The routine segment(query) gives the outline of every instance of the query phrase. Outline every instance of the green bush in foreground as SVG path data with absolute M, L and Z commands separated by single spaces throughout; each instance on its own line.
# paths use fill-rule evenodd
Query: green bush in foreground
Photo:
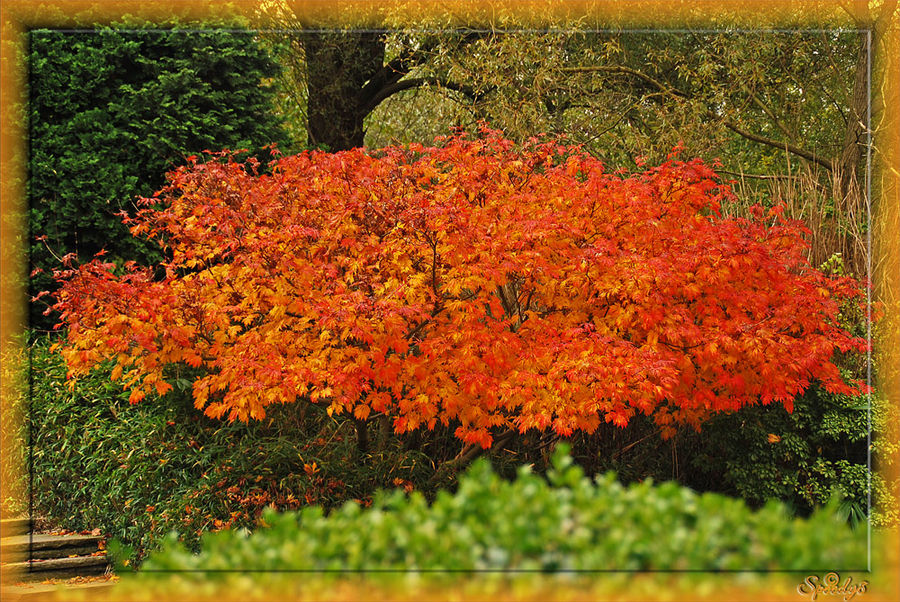
M 298 512 L 263 512 L 263 527 L 255 532 L 226 530 L 203 535 L 200 555 L 193 554 L 173 535 L 146 560 L 137 578 L 152 578 L 155 571 L 227 571 L 506 570 L 553 572 L 577 570 L 832 570 L 836 567 L 858 571 L 866 566 L 866 534 L 853 531 L 836 516 L 833 503 L 805 519 L 791 519 L 782 504 L 771 503 L 754 512 L 744 502 L 716 494 L 699 495 L 672 482 L 656 486 L 648 481 L 623 488 L 611 473 L 591 481 L 569 457 L 567 445 L 556 451 L 547 480 L 522 467 L 512 483 L 497 476 L 484 458 L 478 461 L 461 477 L 456 495 L 440 492 L 430 506 L 419 493 L 379 492 L 368 510 L 351 501 L 327 516 L 320 507 L 308 507 Z

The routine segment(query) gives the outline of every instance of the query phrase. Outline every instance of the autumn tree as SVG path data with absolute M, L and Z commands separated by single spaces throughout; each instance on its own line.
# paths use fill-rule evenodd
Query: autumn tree
M 255 163 L 196 159 L 170 175 L 170 183 L 129 222 L 133 235 L 159 240 L 172 253 L 162 280 L 152 278 L 152 270 L 129 262 L 120 276 L 103 258 L 58 273 L 63 285 L 56 304 L 68 333 L 62 349 L 73 377 L 111 359 L 113 378 L 131 390 L 131 402 L 170 390 L 165 368 L 180 362 L 204 371 L 193 384 L 194 404 L 212 418 L 261 419 L 271 403 L 313 402 L 364 421 L 377 414 L 391 416 L 396 433 L 451 424 L 464 442 L 488 448 L 496 434 L 551 429 L 562 435 L 594 430 L 605 421 L 624 427 L 635 414 L 651 415 L 666 435 L 680 422 L 698 427 L 709 414 L 758 403 L 790 404 L 815 378 L 829 391 L 852 392 L 858 386 L 845 384 L 831 358 L 867 346 L 836 325 L 839 304 L 858 297 L 860 285 L 849 278 L 828 278 L 805 261 L 801 226 L 756 208 L 753 220 L 721 217 L 719 203 L 731 193 L 702 162 L 671 160 L 633 176 L 607 173 L 600 162 L 572 147 L 535 139 L 519 148 L 488 129 L 476 140 L 457 135 L 436 146 L 387 147 L 379 151 L 308 152 L 275 160 L 269 174 L 257 175 Z

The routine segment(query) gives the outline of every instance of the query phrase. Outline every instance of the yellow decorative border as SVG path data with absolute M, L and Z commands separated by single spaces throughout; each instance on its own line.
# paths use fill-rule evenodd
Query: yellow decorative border
M 636 28 L 671 26 L 715 28 L 730 24 L 750 28 L 827 26 L 847 23 L 843 6 L 867 5 L 865 0 L 785 0 L 754 3 L 720 0 L 524 0 L 517 2 L 466 0 L 295 0 L 297 13 L 324 26 L 362 27 L 380 25 L 452 25 L 466 23 L 503 27 L 507 23 L 545 27 L 570 17 Z M 244 16 L 253 25 L 266 26 L 257 16 L 258 1 L 167 0 L 150 1 L 128 0 L 4 0 L 0 7 L 0 225 L 0 355 L 7 356 L 24 324 L 25 237 L 27 232 L 24 189 L 26 163 L 24 33 L 35 27 L 75 27 L 115 21 L 127 15 L 152 20 L 176 16 L 185 20 L 229 14 Z M 878 211 L 873 216 L 874 297 L 884 303 L 886 324 L 875 347 L 881 372 L 878 388 L 893 403 L 900 403 L 900 62 L 900 30 L 897 9 L 883 45 L 875 51 L 872 94 L 881 96 L 885 110 L 873 152 L 872 189 Z M 325 590 L 306 587 L 303 596 L 312 599 L 390 599 L 531 600 L 658 599 L 797 600 L 810 599 L 798 589 L 807 576 L 777 575 L 747 584 L 740 574 L 710 576 L 700 592 L 691 590 L 691 580 L 677 575 L 603 575 L 597 575 L 597 587 L 579 591 L 557 581 L 514 583 L 503 591 L 474 590 L 462 584 L 458 590 L 378 592 L 348 583 Z M 873 541 L 873 571 L 852 576 L 854 582 L 868 581 L 867 590 L 856 595 L 857 600 L 900 600 L 900 542 L 896 533 Z M 0 380 L 2 420 L 14 419 L 7 410 L 14 383 Z M 272 600 L 296 597 L 296 592 L 272 592 Z M 891 440 L 900 440 L 898 425 L 893 424 Z M 839 595 L 820 595 L 819 600 L 845 599 Z M 8 441 L 0 441 L 1 451 L 8 451 Z M 311 575 L 299 575 L 297 579 L 310 580 Z M 121 600 L 115 593 L 107 598 Z M 894 461 L 894 474 L 900 462 Z

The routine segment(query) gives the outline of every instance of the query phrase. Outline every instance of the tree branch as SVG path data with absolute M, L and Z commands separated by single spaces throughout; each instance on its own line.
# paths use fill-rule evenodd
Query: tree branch
M 748 88 L 745 83 L 741 83 L 740 88 L 750 97 L 751 101 L 767 115 L 774 125 L 786 135 L 791 142 L 795 142 L 796 138 L 792 132 L 777 118 L 774 112 L 766 103 L 762 101 L 756 93 Z
M 371 110 L 392 94 L 414 86 L 410 85 L 395 87 L 402 78 L 409 74 L 414 68 L 427 62 L 433 50 L 440 44 L 441 39 L 438 35 L 425 39 L 420 46 L 414 50 L 410 49 L 381 67 L 363 87 L 359 92 L 360 106 L 369 108 Z M 465 45 L 488 34 L 481 31 L 468 31 L 458 41 L 459 46 Z
M 751 133 L 741 129 L 737 125 L 730 121 L 725 121 L 724 126 L 747 139 L 787 151 L 798 156 L 820 165 L 830 171 L 834 171 L 834 165 L 832 161 L 816 154 L 788 143 L 775 140 Z
M 439 467 L 429 480 L 429 485 L 435 485 L 439 484 L 450 475 L 463 467 L 479 455 L 485 451 L 480 445 L 474 444 L 467 444 L 463 448 L 453 459 L 443 463 Z M 511 440 L 518 433 L 515 429 L 511 428 L 496 436 L 493 442 L 493 446 L 498 449 Z
M 566 73 L 581 73 L 600 72 L 619 73 L 633 76 L 672 96 L 676 96 L 684 98 L 689 98 L 688 94 L 676 88 L 669 86 L 642 72 L 623 66 L 582 66 L 580 67 L 563 68 L 559 71 Z
M 462 93 L 474 101 L 480 99 L 483 93 L 476 92 L 472 87 L 434 77 L 420 77 L 401 80 L 383 87 L 362 107 L 367 114 L 374 110 L 380 103 L 389 97 L 401 91 L 426 85 L 433 85 Z
M 394 83 L 406 76 L 412 69 L 426 61 L 432 48 L 438 43 L 434 38 L 425 42 L 422 47 L 415 50 L 410 50 L 381 67 L 363 87 L 360 93 L 360 97 L 364 102 L 360 104 L 370 104 L 372 99 L 379 95 L 384 87 Z

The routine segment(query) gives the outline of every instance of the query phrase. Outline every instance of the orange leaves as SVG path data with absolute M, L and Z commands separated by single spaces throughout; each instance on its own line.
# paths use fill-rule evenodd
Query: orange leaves
M 57 306 L 69 331 L 63 354 L 75 375 L 110 357 L 118 359 L 112 376 L 132 388 L 132 403 L 153 391 L 162 396 L 170 387 L 162 378 L 164 366 L 181 363 L 200 371 L 193 387 L 194 403 L 212 417 L 262 419 L 269 404 L 299 401 L 328 404 L 328 412 L 368 420 L 374 411 L 393 417 L 396 432 L 451 423 L 465 442 L 490 447 L 492 428 L 551 429 L 562 435 L 595 430 L 603 421 L 623 427 L 637 412 L 651 416 L 668 435 L 679 421 L 697 425 L 708 413 L 760 402 L 784 404 L 816 378 L 830 391 L 851 391 L 830 360 L 834 351 L 864 350 L 865 342 L 836 327 L 839 302 L 860 298 L 861 284 L 846 278 L 828 278 L 806 264 L 802 228 L 773 212 L 746 219 L 720 217 L 718 207 L 731 193 L 701 161 L 671 161 L 630 177 L 606 173 L 599 161 L 572 148 L 532 141 L 518 148 L 487 129 L 475 140 L 451 137 L 438 146 L 307 153 L 278 159 L 267 176 L 225 159 L 176 170 L 157 200 L 145 203 L 132 225 L 135 233 L 164 239 L 173 254 L 160 281 L 151 270 L 130 265 L 120 275 L 99 260 L 64 271 Z

